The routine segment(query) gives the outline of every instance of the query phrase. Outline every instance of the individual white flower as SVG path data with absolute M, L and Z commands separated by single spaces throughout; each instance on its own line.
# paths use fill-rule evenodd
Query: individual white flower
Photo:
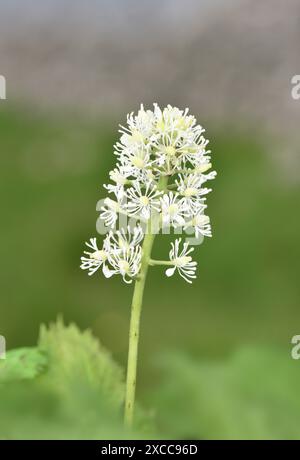
M 105 262 L 107 261 L 109 252 L 108 252 L 106 244 L 104 244 L 103 249 L 100 250 L 97 245 L 96 238 L 91 238 L 90 241 L 85 243 L 88 247 L 92 249 L 92 251 L 84 251 L 84 254 L 89 257 L 81 256 L 81 263 L 80 268 L 84 270 L 88 270 L 88 275 L 91 276 L 102 266 L 104 272 L 106 267 Z
M 212 166 L 211 162 L 210 161 L 210 157 L 207 157 L 203 156 L 191 167 L 185 168 L 185 174 L 191 174 L 200 176 L 201 178 L 202 183 L 204 183 L 209 180 L 215 179 L 217 173 L 216 171 L 212 171 L 206 174 L 205 174 Z
M 184 243 L 181 253 L 179 247 L 181 242 L 181 238 L 175 240 L 175 243 L 171 243 L 171 249 L 169 253 L 169 257 L 174 267 L 167 269 L 165 273 L 168 277 L 172 276 L 175 272 L 177 270 L 182 278 L 189 283 L 193 283 L 191 280 L 196 278 L 195 271 L 196 273 L 197 262 L 193 261 L 191 256 L 189 255 L 194 249 L 193 247 L 188 249 L 189 243 Z
M 161 200 L 162 218 L 162 222 L 164 226 L 171 225 L 175 228 L 179 226 L 183 226 L 185 223 L 184 215 L 185 217 L 186 211 L 182 200 L 177 193 L 175 195 L 171 190 L 168 194 L 164 194 Z
M 116 185 L 110 184 L 106 184 L 102 185 L 107 189 L 109 193 L 112 193 L 117 197 L 118 201 L 122 199 L 124 197 L 125 193 L 124 187 L 123 185 L 115 184 Z
M 183 135 L 191 129 L 195 123 L 195 117 L 187 114 L 189 110 L 187 107 L 184 111 L 170 105 L 169 105 L 162 110 L 155 102 L 154 107 L 154 112 L 156 125 L 155 126 L 158 133 L 164 133 L 177 132 Z
M 127 205 L 127 208 L 130 215 L 138 215 L 147 220 L 150 218 L 152 211 L 160 212 L 160 202 L 158 197 L 163 193 L 159 191 L 149 183 L 143 189 L 139 183 L 140 182 L 136 181 L 132 184 L 134 185 L 127 190 L 127 197 L 129 201 Z
M 153 135 L 153 125 L 155 118 L 154 113 L 150 110 L 145 111 L 142 103 L 137 114 L 131 113 L 127 115 L 127 127 L 122 126 L 120 131 L 122 134 L 120 141 L 121 142 L 117 144 L 117 148 L 122 150 L 123 146 L 129 147 L 135 144 L 144 144 L 149 142 L 149 138 Z
M 128 284 L 132 283 L 132 279 L 137 275 L 140 269 L 141 264 L 142 250 L 140 245 L 135 246 L 130 246 L 129 248 L 118 251 L 112 251 L 109 255 L 109 262 L 113 269 L 106 267 L 103 272 L 107 278 L 111 277 L 115 274 L 120 274 L 125 282 Z
M 117 165 L 119 166 L 113 169 L 113 170 L 109 172 L 110 179 L 115 183 L 113 184 L 104 184 L 104 188 L 106 188 L 107 189 L 109 193 L 113 193 L 117 197 L 118 201 L 122 199 L 124 196 L 125 192 L 125 188 L 124 186 L 130 182 L 128 179 L 128 174 L 124 168 L 123 166 Z
M 215 179 L 216 175 L 217 177 L 217 172 L 215 171 L 211 171 L 211 172 L 207 174 L 203 174 L 202 172 L 202 177 L 204 177 L 204 182 L 208 181 L 206 180 L 211 180 Z
M 128 224 L 127 228 L 123 228 L 115 233 L 111 231 L 108 235 L 107 238 L 112 251 L 119 251 L 128 250 L 132 247 L 136 246 L 142 241 L 144 237 L 144 233 L 142 228 L 139 224 L 132 229 Z
M 133 176 L 138 179 L 145 175 L 145 171 L 151 169 L 152 161 L 150 157 L 150 153 L 149 146 L 140 146 L 136 145 L 129 148 L 124 149 L 119 155 L 120 162 L 122 166 L 125 173 L 129 176 Z
M 119 213 L 121 211 L 121 207 L 119 203 L 116 201 L 109 199 L 111 198 L 106 198 L 104 201 L 105 206 L 102 206 L 101 209 L 100 218 L 104 221 L 106 226 L 109 227 L 114 227 L 118 219 Z
M 203 174 L 209 170 L 212 166 L 211 160 L 210 156 L 206 155 L 202 155 L 198 157 L 195 165 L 193 170 L 194 174 Z M 216 176 L 216 172 L 214 172 L 215 174 Z
M 207 143 L 208 145 L 209 140 L 205 139 L 205 137 L 201 133 L 205 131 L 201 127 L 198 132 L 193 132 L 194 136 L 193 140 L 189 139 L 181 149 L 179 157 L 182 164 L 182 167 L 186 168 L 188 162 L 189 163 L 194 166 L 192 167 L 196 167 L 200 164 L 203 163 L 203 159 L 207 153 L 209 153 L 206 149 Z
M 194 230 L 196 238 L 200 238 L 200 235 L 210 237 L 212 236 L 210 221 L 209 217 L 201 213 L 200 214 L 193 216 L 190 222 L 189 222 L 184 226 L 184 230 L 185 230 L 191 226 Z
M 109 174 L 110 179 L 114 182 L 119 185 L 125 185 L 128 181 L 128 176 L 125 169 L 120 165 L 117 165 L 117 167 L 110 171 Z
M 183 197 L 182 200 L 186 209 L 188 213 L 193 215 L 199 212 L 199 208 L 203 208 L 203 196 L 209 193 L 212 190 L 207 188 L 202 188 L 203 181 L 206 179 L 202 179 L 202 176 L 191 174 L 187 175 L 183 175 L 179 174 L 179 180 L 176 180 L 177 188 L 178 193 Z
M 178 158 L 178 152 L 179 148 L 177 144 L 177 135 L 175 131 L 175 133 L 171 132 L 172 133 L 167 133 L 157 138 L 157 139 L 153 144 L 153 152 L 155 157 L 154 163 L 157 169 L 162 171 L 167 174 L 171 174 L 176 168 L 180 166 L 180 162 Z

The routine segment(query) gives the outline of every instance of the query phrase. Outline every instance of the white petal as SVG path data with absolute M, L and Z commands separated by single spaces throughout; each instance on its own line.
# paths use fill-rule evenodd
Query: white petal
M 185 223 L 185 221 L 183 217 L 178 215 L 177 217 L 176 215 L 176 219 L 177 223 L 179 223 L 180 226 L 183 226 Z
M 103 266 L 103 270 L 102 268 L 103 273 L 106 278 L 111 278 L 109 277 L 113 276 L 114 272 L 108 269 L 108 266 L 107 268 L 104 264 Z
M 165 273 L 167 277 L 171 277 L 174 273 L 176 269 L 176 266 L 173 267 L 168 269 L 167 269 Z

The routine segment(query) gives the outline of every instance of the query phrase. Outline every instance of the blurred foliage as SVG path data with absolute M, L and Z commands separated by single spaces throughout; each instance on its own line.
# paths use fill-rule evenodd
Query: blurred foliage
M 85 391 L 101 391 L 104 399 L 110 407 L 117 409 L 121 407 L 123 401 L 124 387 L 123 382 L 124 378 L 122 369 L 112 360 L 110 355 L 88 331 L 81 333 L 75 325 L 64 326 L 62 320 L 58 320 L 55 324 L 50 325 L 50 327 L 42 326 L 38 344 L 38 348 L 47 354 L 49 368 L 45 377 L 48 386 L 52 386 L 55 391 L 59 391 L 65 402 L 68 398 L 72 404 L 72 388 L 75 384 L 79 389 L 80 385 Z
M 158 391 L 154 391 L 149 398 L 153 404 L 154 398 L 157 409 L 157 417 L 164 432 L 171 436 L 186 439 L 300 439 L 300 370 L 299 363 L 291 360 L 281 349 L 243 348 L 232 357 L 223 362 L 199 362 L 179 354 L 166 356 L 163 360 L 165 378 Z
M 81 333 L 75 325 L 65 326 L 61 320 L 47 328 L 42 326 L 38 348 L 15 350 L 7 353 L 6 361 L 0 364 L 0 377 L 6 368 L 9 379 L 0 379 L 0 439 L 121 439 L 166 437 L 172 439 L 300 439 L 300 398 L 299 393 L 300 369 L 296 362 L 286 358 L 286 353 L 276 349 L 246 348 L 241 350 L 231 358 L 221 362 L 201 362 L 179 353 L 166 355 L 162 361 L 164 378 L 155 384 L 148 394 L 147 404 L 155 413 L 156 431 L 150 417 L 138 407 L 134 431 L 125 430 L 122 423 L 122 414 L 124 390 L 123 373 L 120 367 L 114 362 L 109 354 L 88 331 Z
M 6 361 L 0 364 L 0 370 L 14 368 L 15 380 L 10 374 L 10 381 L 0 381 L 1 396 L 0 401 L 0 438 L 7 439 L 94 439 L 138 437 L 138 433 L 126 431 L 123 427 L 122 412 L 124 390 L 123 373 L 120 367 L 114 362 L 109 354 L 88 331 L 81 333 L 75 325 L 64 326 L 61 320 L 47 328 L 42 326 L 37 350 L 14 350 L 7 353 Z M 42 366 L 39 361 L 43 355 L 43 373 L 34 379 L 19 381 L 22 374 L 27 378 L 27 362 L 16 358 L 20 354 L 32 361 L 32 368 Z M 150 428 L 150 423 L 138 407 L 137 428 L 145 435 Z
M 45 353 L 38 349 L 26 347 L 28 348 L 23 348 L 9 351 L 6 355 L 5 360 L 0 360 L 0 383 L 7 383 L 13 381 L 32 379 L 37 376 L 45 370 L 48 363 Z

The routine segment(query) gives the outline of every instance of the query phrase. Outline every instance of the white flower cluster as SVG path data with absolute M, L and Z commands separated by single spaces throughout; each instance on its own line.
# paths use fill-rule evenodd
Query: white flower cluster
M 81 256 L 81 268 L 89 270 L 89 275 L 94 274 L 101 266 L 104 275 L 108 278 L 115 274 L 120 274 L 126 283 L 131 283 L 133 278 L 138 274 L 140 267 L 142 253 L 142 249 L 139 243 L 143 240 L 144 234 L 141 227 L 138 225 L 132 230 L 129 225 L 126 230 L 123 229 L 114 233 L 110 231 L 104 240 L 102 249 L 98 249 L 96 238 L 92 238 L 85 244 L 93 251 L 84 251 L 85 256 Z
M 140 270 L 143 253 L 141 243 L 144 237 L 142 228 L 138 222 L 134 229 L 127 228 L 120 231 L 114 231 L 120 213 L 134 218 L 142 223 L 149 223 L 154 215 L 159 216 L 159 227 L 188 228 L 192 228 L 197 238 L 201 236 L 211 236 L 210 218 L 205 214 L 206 204 L 206 196 L 211 190 L 204 185 L 207 181 L 215 178 L 216 171 L 208 172 L 211 167 L 210 152 L 207 148 L 208 141 L 204 136 L 204 129 L 196 123 L 195 117 L 188 114 L 188 109 L 183 111 L 169 105 L 162 110 L 155 103 L 153 111 L 144 109 L 142 104 L 136 116 L 132 113 L 127 116 L 127 127 L 121 127 L 121 136 L 115 147 L 115 154 L 118 160 L 116 167 L 109 174 L 112 183 L 104 185 L 111 197 L 106 199 L 102 208 L 100 217 L 111 230 L 105 239 L 100 251 L 94 238 L 86 245 L 93 251 L 85 252 L 80 268 L 87 269 L 91 275 L 101 266 L 105 276 L 109 277 L 115 274 L 121 274 L 125 282 L 132 282 L 132 278 L 137 277 Z M 196 263 L 192 261 L 190 254 L 193 248 L 188 249 L 188 244 L 184 243 L 182 251 L 179 247 L 181 240 L 177 239 L 172 247 L 168 264 L 173 266 L 166 271 L 166 276 L 172 276 L 176 269 L 188 283 L 195 277 Z

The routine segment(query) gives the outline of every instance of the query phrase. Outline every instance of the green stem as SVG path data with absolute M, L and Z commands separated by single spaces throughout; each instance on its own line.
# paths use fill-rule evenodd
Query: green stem
M 142 248 L 143 252 L 139 276 L 135 283 L 131 309 L 131 313 L 129 337 L 129 344 L 127 372 L 124 421 L 126 425 L 130 427 L 133 421 L 135 397 L 137 364 L 138 354 L 138 348 L 140 325 L 140 320 L 145 283 L 149 265 L 153 245 L 155 237 L 155 222 L 153 227 L 149 222 Z M 158 186 L 159 189 L 163 189 L 167 184 L 168 176 L 161 176 Z
M 127 372 L 126 392 L 125 403 L 125 422 L 128 426 L 132 425 L 134 409 L 136 382 L 136 375 L 138 352 L 138 347 L 141 311 L 142 305 L 143 295 L 148 267 L 148 263 L 155 235 L 148 234 L 145 237 L 143 245 L 143 258 L 139 278 L 135 283 L 131 309 L 131 314 L 129 338 L 129 346 Z
M 150 259 L 149 264 L 151 266 L 162 265 L 169 266 L 173 266 L 174 264 L 175 263 L 169 260 L 158 260 Z

